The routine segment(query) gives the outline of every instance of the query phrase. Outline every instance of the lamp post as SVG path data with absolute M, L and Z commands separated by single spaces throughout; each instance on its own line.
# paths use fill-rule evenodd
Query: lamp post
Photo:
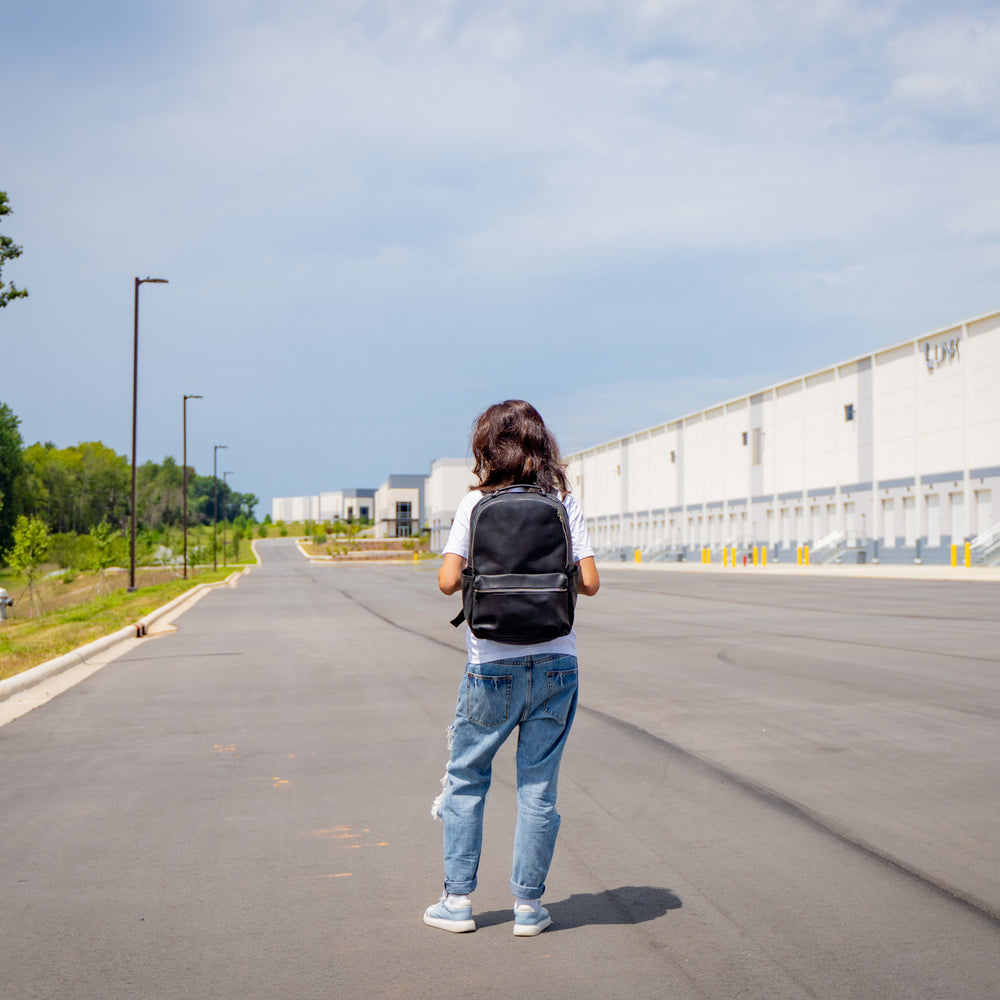
M 204 396 L 193 394 L 184 394 L 183 399 L 183 458 L 182 462 L 183 496 L 183 578 L 187 580 L 188 572 L 187 550 L 188 532 L 188 521 L 187 500 L 188 496 L 187 483 L 186 432 L 186 404 L 188 399 L 194 398 L 199 399 Z
M 137 435 L 137 386 L 138 364 L 138 334 L 139 288 L 142 283 L 168 283 L 167 279 L 134 277 L 134 314 L 132 424 L 131 473 L 131 488 L 130 495 L 131 509 L 130 524 L 131 528 L 130 549 L 130 573 L 128 591 L 133 593 L 136 589 L 136 538 L 137 522 L 136 499 L 136 457 Z
M 226 567 L 227 549 L 226 532 L 228 516 L 224 508 L 223 529 L 223 554 L 224 568 Z M 226 490 L 226 477 L 232 473 L 232 471 L 224 471 L 223 474 L 224 495 L 223 499 L 224 507 L 227 501 Z
M 217 561 L 217 536 L 218 516 L 217 461 L 217 451 L 229 447 L 225 445 L 213 445 L 213 505 L 214 509 L 213 526 L 213 568 L 217 570 L 218 566 Z

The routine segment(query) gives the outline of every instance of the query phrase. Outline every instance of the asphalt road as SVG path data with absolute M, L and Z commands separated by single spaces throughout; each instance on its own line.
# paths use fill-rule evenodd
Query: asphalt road
M 308 564 L 287 541 L 264 544 L 264 562 L 234 588 L 213 592 L 179 619 L 177 631 L 142 642 L 80 684 L 0 730 L 0 997 L 76 1000 L 547 996 L 557 998 L 936 998 L 984 1000 L 1000 997 L 1000 585 L 604 570 L 600 595 L 579 602 L 581 706 L 559 785 L 563 826 L 546 897 L 555 925 L 535 939 L 514 939 L 507 890 L 514 816 L 512 752 L 498 761 L 489 805 L 474 934 L 452 935 L 423 926 L 421 912 L 441 891 L 441 828 L 428 814 L 446 760 L 445 736 L 464 662 L 461 634 L 447 625 L 458 604 L 437 593 L 432 566 L 338 567 Z

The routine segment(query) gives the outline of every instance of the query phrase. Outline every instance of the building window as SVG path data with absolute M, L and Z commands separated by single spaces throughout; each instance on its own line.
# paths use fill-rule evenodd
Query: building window
M 396 528 L 395 537 L 412 537 L 412 504 L 409 502 L 396 502 Z
M 844 408 L 845 414 L 845 421 L 849 422 L 854 420 L 855 412 L 854 408 L 854 404 L 846 404 Z
M 748 446 L 748 432 L 744 431 L 741 436 L 743 446 Z

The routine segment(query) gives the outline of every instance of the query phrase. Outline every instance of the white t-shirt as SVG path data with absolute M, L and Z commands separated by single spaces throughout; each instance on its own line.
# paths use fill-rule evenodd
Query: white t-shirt
M 466 644 L 469 663 L 482 663 L 532 654 L 554 653 L 576 656 L 576 640 L 575 631 L 556 639 L 529 645 L 515 645 L 476 638 L 466 627 Z M 483 496 L 482 491 L 472 490 L 463 498 L 456 513 L 443 553 L 454 553 L 467 561 L 469 552 L 471 511 Z M 562 501 L 567 512 L 574 558 L 577 562 L 594 554 L 583 513 L 579 505 L 570 493 Z

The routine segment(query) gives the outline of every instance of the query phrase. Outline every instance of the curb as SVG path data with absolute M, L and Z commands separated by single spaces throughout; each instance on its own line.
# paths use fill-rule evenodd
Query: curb
M 704 564 L 693 562 L 674 563 L 670 562 L 642 563 L 600 560 L 598 566 L 609 571 L 618 569 L 644 573 L 688 573 L 723 574 L 734 579 L 758 579 L 769 576 L 797 576 L 801 578 L 818 578 L 919 580 L 941 582 L 1000 582 L 1000 567 L 952 567 L 941 564 L 925 564 L 887 563 L 798 565 L 794 562 L 770 563 L 766 566 L 748 566 L 725 567 L 719 562 Z
M 113 633 L 102 637 L 74 650 L 15 675 L 0 682 L 0 703 L 79 664 L 83 663 L 95 655 L 121 642 L 146 636 L 150 625 L 199 593 L 224 586 L 234 586 L 236 579 L 245 571 L 241 569 L 220 582 L 197 585 L 161 607 L 151 612 L 135 623 L 124 627 Z

